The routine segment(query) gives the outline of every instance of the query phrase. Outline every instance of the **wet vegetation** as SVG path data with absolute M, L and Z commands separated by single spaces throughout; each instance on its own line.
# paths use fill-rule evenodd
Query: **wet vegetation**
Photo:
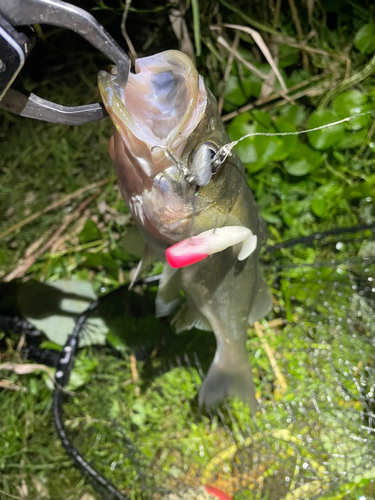
M 71 439 L 84 456 L 130 498 L 160 498 L 166 489 L 178 491 L 184 485 L 214 484 L 238 500 L 310 498 L 339 499 L 374 498 L 375 448 L 365 440 L 371 438 L 375 407 L 373 288 L 375 250 L 371 230 L 353 235 L 263 254 L 265 275 L 275 296 L 275 310 L 257 331 L 249 328 L 248 348 L 262 409 L 253 421 L 244 405 L 235 401 L 213 413 L 199 412 L 196 391 L 216 349 L 211 333 L 192 331 L 176 336 L 168 321 L 155 320 L 153 303 L 156 286 L 140 286 L 132 293 L 123 290 L 108 297 L 97 311 L 108 332 L 105 347 L 86 346 L 79 351 L 64 408 L 66 425 Z M 244 163 L 251 189 L 269 226 L 269 245 L 334 228 L 374 223 L 375 18 L 372 2 L 271 0 L 267 2 L 212 0 L 205 2 L 125 2 L 113 0 L 75 3 L 90 10 L 124 47 L 122 20 L 138 57 L 173 48 L 185 48 L 218 100 L 232 141 L 251 133 L 297 132 L 353 117 L 350 121 L 306 134 L 274 137 L 256 136 L 242 140 L 235 149 Z M 1 113 L 0 134 L 0 314 L 26 315 L 21 288 L 33 280 L 49 284 L 62 279 L 92 283 L 81 295 L 96 293 L 99 297 L 129 282 L 143 249 L 117 187 L 106 146 L 112 130 L 109 120 L 73 127 L 38 122 Z M 54 370 L 24 359 L 24 349 L 34 342 L 9 328 L 0 329 L 0 496 L 7 498 L 86 499 L 97 494 L 72 465 L 57 436 L 51 412 Z M 98 70 L 108 62 L 80 39 L 57 28 L 35 27 L 38 41 L 18 82 L 41 96 L 65 105 L 87 104 L 100 99 L 95 81 Z M 42 347 L 59 350 L 67 335 L 54 325 L 56 337 L 43 338 Z M 100 327 L 95 322 L 82 333 L 89 340 Z M 177 25 L 173 31 L 171 21 L 178 19 L 188 29 L 182 38 Z M 162 267 L 156 263 L 147 275 L 157 275 Z M 353 256 L 367 258 L 364 264 L 352 261 Z M 356 435 L 356 448 L 345 436 Z

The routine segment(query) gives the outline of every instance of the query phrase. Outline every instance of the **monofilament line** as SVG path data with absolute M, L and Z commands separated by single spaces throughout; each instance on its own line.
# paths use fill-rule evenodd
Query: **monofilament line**
M 225 144 L 220 148 L 212 160 L 212 165 L 216 168 L 225 161 L 227 157 L 231 155 L 232 149 L 240 142 L 247 138 L 262 136 L 268 137 L 293 136 L 304 134 L 309 132 L 313 132 L 332 127 L 343 123 L 348 122 L 360 116 L 371 114 L 375 112 L 375 110 L 371 110 L 365 112 L 359 113 L 355 115 L 341 119 L 337 121 L 333 122 L 313 128 L 300 131 L 290 132 L 277 132 L 273 133 L 269 132 L 255 132 L 247 134 L 243 136 L 239 139 L 235 141 Z

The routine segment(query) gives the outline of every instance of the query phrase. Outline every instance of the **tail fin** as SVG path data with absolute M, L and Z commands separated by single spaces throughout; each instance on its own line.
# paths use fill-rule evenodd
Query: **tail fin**
M 210 367 L 207 375 L 200 389 L 199 396 L 199 405 L 208 407 L 223 400 L 230 395 L 237 396 L 250 406 L 252 413 L 256 412 L 258 406 L 255 396 L 255 390 L 253 381 L 252 370 L 245 345 L 244 344 L 242 353 L 246 355 L 246 359 L 242 359 L 240 363 L 233 363 L 234 357 L 231 363 L 225 363 L 216 352 L 215 358 Z

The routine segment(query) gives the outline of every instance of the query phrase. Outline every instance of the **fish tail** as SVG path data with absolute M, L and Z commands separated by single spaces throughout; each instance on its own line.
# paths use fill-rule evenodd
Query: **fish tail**
M 218 350 L 200 389 L 199 396 L 199 405 L 208 407 L 223 400 L 228 396 L 236 396 L 249 405 L 252 413 L 256 412 L 258 405 L 256 399 L 251 366 L 245 345 L 241 345 L 243 351 L 239 352 L 237 347 L 235 354 L 226 345 L 226 350 L 222 353 Z

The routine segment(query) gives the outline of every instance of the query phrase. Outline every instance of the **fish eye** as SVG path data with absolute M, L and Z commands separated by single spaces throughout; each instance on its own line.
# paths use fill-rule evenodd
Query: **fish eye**
M 199 148 L 192 153 L 190 159 L 190 173 L 189 178 L 196 183 L 197 186 L 206 186 L 210 182 L 212 175 L 217 172 L 213 170 L 212 165 L 212 161 L 219 149 L 217 145 L 211 142 L 207 142 L 202 144 Z
M 217 152 L 213 147 L 208 146 L 208 153 L 209 151 L 211 162 L 215 156 Z

